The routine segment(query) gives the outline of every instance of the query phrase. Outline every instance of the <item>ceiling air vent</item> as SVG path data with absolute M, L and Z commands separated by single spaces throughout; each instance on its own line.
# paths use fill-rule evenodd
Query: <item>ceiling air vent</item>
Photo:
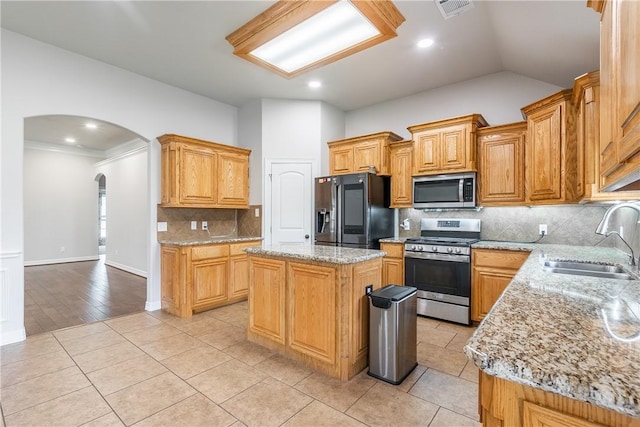
M 444 18 L 447 19 L 465 12 L 473 8 L 474 6 L 471 0 L 435 0 L 437 6 Z

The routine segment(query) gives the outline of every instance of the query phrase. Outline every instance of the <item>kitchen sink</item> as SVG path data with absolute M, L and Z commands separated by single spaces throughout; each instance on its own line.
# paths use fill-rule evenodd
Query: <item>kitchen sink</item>
M 543 265 L 543 269 L 550 272 L 562 274 L 586 276 L 601 278 L 628 280 L 635 280 L 636 277 L 621 267 L 616 265 L 592 263 L 590 262 L 564 261 L 545 261 Z

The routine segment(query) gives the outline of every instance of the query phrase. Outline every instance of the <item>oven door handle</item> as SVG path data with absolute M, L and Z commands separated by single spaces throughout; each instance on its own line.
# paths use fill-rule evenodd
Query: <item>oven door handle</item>
M 405 258 L 419 259 L 434 260 L 438 260 L 454 262 L 465 263 L 470 263 L 470 256 L 466 255 L 455 255 L 435 253 L 415 252 L 405 252 Z

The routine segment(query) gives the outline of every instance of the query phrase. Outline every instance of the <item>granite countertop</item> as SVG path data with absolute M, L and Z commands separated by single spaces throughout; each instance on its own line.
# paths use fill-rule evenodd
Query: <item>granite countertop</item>
M 492 242 L 480 242 L 473 247 L 520 248 L 532 251 L 530 256 L 464 348 L 465 354 L 482 370 L 490 375 L 583 401 L 635 417 L 640 417 L 640 280 L 603 279 L 547 272 L 542 267 L 543 260 L 569 260 L 616 264 L 628 269 L 626 255 L 619 249 L 541 244 L 525 246 L 519 244 L 491 246 Z
M 351 264 L 358 263 L 378 258 L 384 257 L 387 252 L 376 250 L 314 245 L 307 246 L 303 245 L 275 245 L 271 246 L 258 246 L 245 248 L 244 251 L 251 254 L 262 255 L 281 258 L 289 258 L 319 262 L 323 262 L 337 264 Z
M 531 251 L 535 248 L 543 245 L 525 242 L 501 241 L 496 241 L 482 240 L 473 244 L 472 243 L 472 248 L 491 249 L 501 250 L 524 251 Z
M 379 242 L 382 243 L 406 243 L 404 242 L 408 239 L 405 237 L 391 237 L 387 238 L 379 239 Z
M 205 239 L 200 238 L 196 239 L 165 240 L 158 240 L 159 244 L 164 244 L 180 246 L 187 246 L 206 245 L 213 244 L 234 243 L 254 241 L 259 241 L 263 240 L 262 237 L 239 237 L 216 237 Z

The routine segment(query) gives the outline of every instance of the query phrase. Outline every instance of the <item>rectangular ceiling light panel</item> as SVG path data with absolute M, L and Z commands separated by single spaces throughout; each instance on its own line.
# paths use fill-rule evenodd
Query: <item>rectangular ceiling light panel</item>
M 226 38 L 234 47 L 234 54 L 286 77 L 291 77 L 337 60 L 396 36 L 395 30 L 405 20 L 390 0 L 349 1 L 345 0 L 322 2 L 315 0 L 281 0 Z

